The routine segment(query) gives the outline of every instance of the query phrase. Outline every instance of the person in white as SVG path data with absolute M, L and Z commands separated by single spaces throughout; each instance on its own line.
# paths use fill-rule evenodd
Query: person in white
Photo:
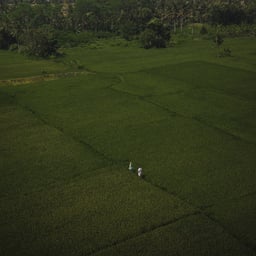
M 128 169 L 130 170 L 128 171 L 133 171 L 132 162 L 130 162 L 129 165 Z
M 140 168 L 142 167 L 138 168 L 138 176 L 141 177 L 142 177 L 142 168 Z

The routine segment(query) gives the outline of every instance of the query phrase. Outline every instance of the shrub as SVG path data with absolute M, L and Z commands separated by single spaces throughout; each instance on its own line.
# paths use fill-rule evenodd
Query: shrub
M 200 30 L 200 34 L 203 35 L 207 34 L 208 32 L 207 28 L 204 26 L 202 26 Z
M 147 29 L 141 33 L 140 40 L 141 43 L 144 48 L 147 49 L 154 47 L 156 43 L 156 34 L 153 30 L 149 29 Z
M 3 30 L 1 30 L 0 33 L 0 49 L 7 49 L 9 48 L 11 44 L 15 43 L 16 41 L 9 33 Z
M 217 33 L 214 38 L 214 41 L 217 47 L 220 47 L 224 41 L 223 36 L 221 34 Z
M 58 47 L 57 45 L 57 41 L 52 34 L 50 34 L 46 31 L 40 29 L 40 30 L 33 31 L 33 33 L 31 33 L 31 39 L 30 43 L 28 42 L 27 41 L 27 46 L 26 53 L 29 55 L 40 57 L 47 57 L 53 55 L 55 55 L 57 52 Z
M 222 52 L 221 50 L 219 53 L 219 57 L 231 57 L 232 55 L 231 54 L 231 50 L 228 48 L 224 48 Z
M 170 31 L 168 27 L 163 24 L 162 24 L 160 20 L 156 18 L 153 18 L 148 24 L 148 28 L 143 31 L 140 36 L 140 41 L 143 47 L 146 49 L 154 47 L 159 48 L 165 48 L 170 39 Z
M 138 29 L 136 24 L 132 22 L 128 21 L 127 22 L 121 25 L 120 28 L 120 35 L 125 39 L 129 41 L 133 39 L 134 39 L 134 38 L 138 33 Z
M 84 45 L 86 45 L 94 41 L 95 41 L 96 37 L 94 33 L 89 31 L 85 32 L 76 33 L 72 32 L 60 32 L 60 30 L 57 34 L 57 38 L 59 46 L 70 47 L 74 47 Z
M 14 43 L 16 44 L 12 44 L 9 46 L 9 50 L 12 51 L 17 51 L 18 49 L 18 44 Z

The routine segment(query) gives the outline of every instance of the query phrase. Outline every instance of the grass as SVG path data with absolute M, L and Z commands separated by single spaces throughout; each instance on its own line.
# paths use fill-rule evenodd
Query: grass
M 195 210 L 178 199 L 163 192 L 139 180 L 133 175 L 122 169 L 109 168 L 92 177 L 86 178 L 82 177 L 73 179 L 67 184 L 26 196 L 19 196 L 14 206 L 13 200 L 7 199 L 1 199 L 0 203 L 4 210 L 2 214 L 4 222 L 2 223 L 1 241 L 9 247 L 5 247 L 11 255 L 43 255 L 47 254 L 58 255 L 62 254 L 69 255 L 87 254 L 93 252 L 110 244 L 129 239 L 129 238 L 188 215 L 194 214 Z M 21 248 L 18 245 L 22 239 L 24 242 Z M 15 222 L 15 225 L 8 225 Z
M 21 108 L 10 102 L 6 102 L 6 104 L 2 105 L 7 98 L 2 96 L 1 107 L 0 111 L 1 123 L 0 135 L 1 141 L 1 166 L 0 195 L 4 197 L 15 196 L 18 194 L 28 194 L 41 189 L 45 189 L 49 186 L 56 186 L 56 183 L 65 182 L 69 181 L 71 178 L 82 175 L 88 175 L 94 170 L 106 165 L 107 161 L 93 152 L 87 147 L 76 141 L 71 137 L 67 137 L 60 131 L 54 127 L 50 127 L 43 122 L 34 117 L 31 112 Z
M 239 198 L 235 198 L 227 201 L 221 201 L 217 204 L 207 210 L 207 214 L 212 217 L 210 218 L 216 219 L 228 230 L 243 241 L 244 244 L 251 246 L 255 248 L 256 244 L 255 239 L 255 229 L 251 227 L 255 227 L 255 215 L 256 211 L 255 202 L 256 198 L 255 194 L 245 194 Z
M 114 255 L 152 255 L 182 255 L 186 256 L 207 255 L 252 255 L 250 251 L 237 243 L 236 239 L 229 237 L 223 229 L 215 225 L 216 224 L 203 216 L 198 215 L 188 217 L 177 222 L 153 231 L 116 246 L 111 247 L 96 254 L 97 256 Z
M 0 73 L 0 79 L 13 78 L 21 76 L 33 76 L 40 73 L 39 66 L 48 64 L 55 73 L 73 69 L 66 63 L 78 63 L 94 73 L 16 86 L 0 85 L 0 168 L 2 176 L 0 183 L 0 208 L 1 212 L 0 255 L 89 255 L 93 253 L 101 255 L 217 255 L 255 255 L 255 181 L 256 151 L 255 136 L 256 88 L 255 55 L 255 38 L 227 39 L 225 43 L 232 49 L 233 58 L 217 58 L 215 49 L 209 41 L 200 40 L 183 42 L 173 48 L 146 50 L 131 45 L 127 46 L 106 44 L 96 49 L 80 48 L 67 49 L 65 58 L 57 62 L 30 60 L 12 53 L 1 52 L 0 66 L 4 65 L 4 60 L 10 55 L 7 65 L 8 72 Z M 127 170 L 129 161 L 133 161 L 135 167 L 143 166 L 145 180 L 140 180 Z M 12 63 L 17 63 L 17 69 L 11 77 Z M 28 65 L 25 71 L 23 63 Z
M 67 72 L 73 68 L 62 63 L 58 63 L 52 60 L 44 60 L 30 59 L 20 54 L 13 52 L 0 50 L 0 56 L 1 54 L 0 63 L 0 79 L 3 80 L 11 79 L 22 78 L 30 76 L 35 76 L 56 73 L 60 73 Z
M 255 38 L 237 38 L 233 39 L 226 39 L 222 47 L 230 47 L 233 56 L 230 58 L 216 58 L 218 51 L 212 42 L 210 41 L 201 40 L 185 41 L 177 46 L 165 49 L 153 49 L 148 51 L 142 48 L 134 47 L 112 47 L 108 45 L 100 49 L 95 50 L 93 49 L 75 48 L 66 50 L 67 56 L 66 62 L 76 60 L 86 68 L 100 72 L 120 73 L 135 72 L 157 67 L 164 67 L 165 65 L 182 63 L 190 61 L 203 60 L 207 62 L 220 64 L 241 69 L 255 71 L 256 66 L 255 61 Z

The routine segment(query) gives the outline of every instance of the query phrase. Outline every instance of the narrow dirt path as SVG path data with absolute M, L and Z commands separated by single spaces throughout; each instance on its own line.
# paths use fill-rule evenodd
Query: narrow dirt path
M 73 72 L 58 73 L 48 74 L 44 74 L 36 76 L 25 77 L 19 78 L 14 78 L 10 79 L 0 80 L 0 85 L 9 85 L 16 86 L 20 85 L 29 84 L 37 82 L 46 81 L 56 80 L 65 77 L 74 77 L 80 75 L 95 74 L 95 73 L 88 71 L 71 71 Z

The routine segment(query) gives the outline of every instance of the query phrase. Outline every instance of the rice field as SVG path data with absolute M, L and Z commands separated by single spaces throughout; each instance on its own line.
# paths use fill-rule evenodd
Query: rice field
M 65 49 L 65 56 L 57 60 L 33 60 L 11 52 L 0 51 L 0 255 L 156 255 L 256 255 L 256 118 L 256 46 L 254 38 L 225 39 L 225 44 L 232 49 L 232 57 L 224 58 L 215 57 L 217 49 L 207 40 L 188 41 L 171 48 L 145 50 L 132 45 L 127 47 L 104 42 L 97 49 L 83 48 Z M 61 74 L 68 72 L 77 72 L 75 76 L 59 75 L 54 80 L 44 81 L 29 79 L 47 74 Z M 7 83 L 5 81 L 19 78 L 28 79 L 29 83 Z M 144 179 L 138 178 L 136 172 L 138 167 L 143 167 Z M 127 169 L 131 160 L 135 168 L 134 173 Z M 78 69 L 78 63 L 89 73 Z

